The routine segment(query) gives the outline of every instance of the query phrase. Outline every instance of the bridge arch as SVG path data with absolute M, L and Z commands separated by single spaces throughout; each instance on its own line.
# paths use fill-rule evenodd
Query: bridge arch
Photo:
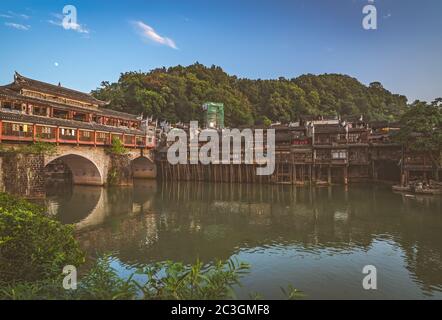
M 141 156 L 136 158 L 131 161 L 132 173 L 134 178 L 155 178 L 157 173 L 156 170 L 156 166 L 155 164 L 149 157 L 145 156 Z
M 45 168 L 51 163 L 56 160 L 62 161 L 69 169 L 72 174 L 72 183 L 80 185 L 92 185 L 99 186 L 104 185 L 104 176 L 99 167 L 94 161 L 82 155 L 72 153 L 70 154 L 65 154 L 58 156 L 47 158 L 45 162 Z

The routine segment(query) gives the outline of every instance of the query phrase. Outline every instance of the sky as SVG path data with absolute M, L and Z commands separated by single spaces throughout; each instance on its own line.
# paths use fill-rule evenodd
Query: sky
M 210 66 L 218 65 L 230 74 L 254 79 L 293 78 L 303 74 L 341 73 L 353 76 L 365 84 L 380 80 L 385 88 L 395 93 L 406 95 L 411 102 L 417 99 L 430 101 L 442 95 L 442 1 L 438 0 L 246 0 L 127 0 L 123 1 L 109 0 L 0 0 L 0 85 L 11 83 L 15 70 L 25 76 L 87 92 L 97 88 L 102 81 L 117 81 L 121 73 L 129 71 L 146 71 L 163 66 L 187 65 L 197 62 Z M 377 29 L 363 29 L 363 8 L 370 4 L 377 10 Z M 64 20 L 63 7 L 73 5 L 77 11 L 76 20 Z

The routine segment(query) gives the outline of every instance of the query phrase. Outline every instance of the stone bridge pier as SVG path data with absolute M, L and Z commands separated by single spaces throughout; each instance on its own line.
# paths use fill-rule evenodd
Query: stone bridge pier
M 156 174 L 156 170 L 152 152 L 144 149 L 133 148 L 128 150 L 127 155 L 120 155 L 110 154 L 102 147 L 85 146 L 58 145 L 55 155 L 30 155 L 15 153 L 6 153 L 0 154 L 0 191 L 4 191 L 15 194 L 32 198 L 39 198 L 45 196 L 45 168 L 51 163 L 56 160 L 61 161 L 68 167 L 72 174 L 72 183 L 79 185 L 91 185 L 95 186 L 116 185 L 132 185 L 132 178 L 155 178 Z

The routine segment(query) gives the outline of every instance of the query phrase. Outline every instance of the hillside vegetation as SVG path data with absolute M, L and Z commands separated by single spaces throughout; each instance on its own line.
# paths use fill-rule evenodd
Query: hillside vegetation
M 97 98 L 111 102 L 109 107 L 115 110 L 136 114 L 142 114 L 173 122 L 196 120 L 203 121 L 201 106 L 206 101 L 224 102 L 225 108 L 226 124 L 230 126 L 267 123 L 269 120 L 286 122 L 294 120 L 300 115 L 346 115 L 363 114 L 370 120 L 397 120 L 407 107 L 407 97 L 388 92 L 378 81 L 366 86 L 348 75 L 335 74 L 313 75 L 309 74 L 291 79 L 259 80 L 242 79 L 229 75 L 217 66 L 207 67 L 198 63 L 186 67 L 180 66 L 155 69 L 149 72 L 127 72 L 122 74 L 116 83 L 102 82 L 101 87 L 91 93 Z

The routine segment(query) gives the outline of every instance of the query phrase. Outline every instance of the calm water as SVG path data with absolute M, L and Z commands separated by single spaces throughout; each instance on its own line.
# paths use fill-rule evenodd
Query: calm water
M 64 223 L 76 223 L 79 230 L 78 237 L 84 249 L 92 255 L 111 251 L 115 259 L 114 265 L 122 275 L 128 274 L 131 268 L 157 261 L 172 260 L 192 263 L 198 258 L 205 262 L 234 257 L 251 265 L 251 272 L 242 279 L 243 287 L 236 289 L 239 298 L 248 298 L 250 292 L 260 292 L 264 298 L 284 298 L 280 288 L 292 284 L 311 298 L 319 299 L 340 298 L 356 299 L 361 298 L 442 298 L 442 197 L 409 197 L 392 193 L 388 187 L 379 185 L 321 188 L 257 185 L 198 184 L 186 183 L 162 184 L 151 181 L 136 181 L 134 187 L 107 189 L 92 187 L 69 187 L 55 191 L 48 190 L 49 197 L 47 201 L 51 213 Z M 367 291 L 362 289 L 362 267 L 369 264 L 376 266 L 378 273 L 378 291 Z

